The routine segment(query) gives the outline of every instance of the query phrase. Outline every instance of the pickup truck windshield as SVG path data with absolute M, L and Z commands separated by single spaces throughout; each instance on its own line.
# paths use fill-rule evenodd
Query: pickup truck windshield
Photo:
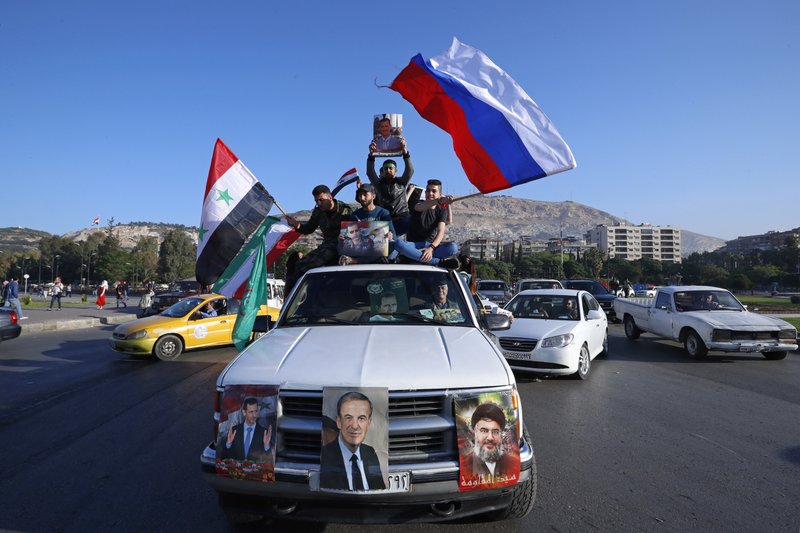
M 426 324 L 470 325 L 468 308 L 455 279 L 443 272 L 424 272 L 405 270 L 382 270 L 376 271 L 336 270 L 306 275 L 285 308 L 285 313 L 277 327 L 317 324 L 379 325 Z
M 674 298 L 677 312 L 702 311 L 744 311 L 744 309 L 731 293 L 724 291 L 707 290 L 709 291 L 690 291 L 676 292 Z

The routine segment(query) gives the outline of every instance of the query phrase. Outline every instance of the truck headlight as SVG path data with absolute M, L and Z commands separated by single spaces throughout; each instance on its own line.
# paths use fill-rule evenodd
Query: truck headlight
M 146 330 L 141 330 L 130 334 L 125 338 L 128 340 L 136 340 L 144 338 L 148 335 Z
M 569 334 L 564 334 L 546 338 L 541 342 L 540 346 L 544 348 L 552 348 L 550 347 L 558 348 L 563 347 L 569 345 L 573 340 L 575 336 L 571 333 L 567 333 Z
M 779 340 L 785 341 L 789 341 L 794 342 L 797 338 L 797 334 L 796 330 L 792 329 L 785 329 L 780 331 L 778 336 Z

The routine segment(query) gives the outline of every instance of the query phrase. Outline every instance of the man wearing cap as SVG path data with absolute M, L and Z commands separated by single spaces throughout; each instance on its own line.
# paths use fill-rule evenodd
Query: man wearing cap
M 519 463 L 506 454 L 503 442 L 503 434 L 506 424 L 505 414 L 499 406 L 490 402 L 478 405 L 471 418 L 471 429 L 473 433 L 474 445 L 472 452 L 461 457 L 461 483 L 484 484 L 505 481 L 512 477 L 519 477 Z
M 375 166 L 374 145 L 370 145 L 370 153 L 367 159 L 367 174 L 371 183 L 376 188 L 376 203 L 390 212 L 396 231 L 395 238 L 406 234 L 410 220 L 410 212 L 408 206 L 406 194 L 406 187 L 413 176 L 414 170 L 412 162 L 404 140 L 402 140 L 402 155 L 405 167 L 403 173 L 398 179 L 397 174 L 397 163 L 391 159 L 385 160 L 380 170 L 380 176 L 376 175 Z
M 318 185 L 311 191 L 316 205 L 312 212 L 310 219 L 304 223 L 300 223 L 292 216 L 286 216 L 287 223 L 303 235 L 311 234 L 319 227 L 323 236 L 323 242 L 315 249 L 306 254 L 297 262 L 293 275 L 287 275 L 285 291 L 287 295 L 295 283 L 308 269 L 337 263 L 339 256 L 337 249 L 340 234 L 341 222 L 350 220 L 351 210 L 350 206 L 333 198 L 330 189 L 325 185 Z
M 356 195 L 356 199 L 362 207 L 352 213 L 351 218 L 352 221 L 368 221 L 366 222 L 381 221 L 388 222 L 389 228 L 389 233 L 386 237 L 390 240 L 394 239 L 394 233 L 395 231 L 391 215 L 385 208 L 375 205 L 376 189 L 372 184 L 362 184 L 359 180 Z M 348 255 L 345 249 L 340 249 L 341 254 L 339 264 L 343 265 L 365 262 Z

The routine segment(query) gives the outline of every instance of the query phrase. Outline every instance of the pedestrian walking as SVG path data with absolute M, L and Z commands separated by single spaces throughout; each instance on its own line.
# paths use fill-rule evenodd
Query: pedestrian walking
M 22 315 L 22 311 L 21 304 L 19 300 L 19 290 L 18 279 L 14 274 L 9 278 L 7 300 L 8 304 L 16 309 L 18 320 L 27 319 L 28 317 Z
M 108 284 L 107 280 L 103 280 L 99 287 L 97 291 L 97 298 L 96 302 L 97 306 L 97 309 L 104 309 L 106 301 L 106 293 L 108 288 Z
M 115 286 L 116 300 L 116 307 L 119 308 L 121 302 L 124 307 L 127 307 L 127 303 L 125 301 L 125 290 L 123 281 L 118 281 Z

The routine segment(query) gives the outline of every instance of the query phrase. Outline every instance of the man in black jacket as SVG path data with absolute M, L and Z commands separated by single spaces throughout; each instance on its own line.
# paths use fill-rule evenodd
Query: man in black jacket
M 372 404 L 368 397 L 361 393 L 353 391 L 342 395 L 337 402 L 337 412 L 336 423 L 339 430 L 339 437 L 324 446 L 321 451 L 321 465 L 320 488 L 355 491 L 376 490 L 386 489 L 385 478 L 380 466 L 378 456 L 372 447 L 363 443 L 369 429 L 372 413 Z
M 266 429 L 258 423 L 259 406 L 256 398 L 250 397 L 245 399 L 242 408 L 243 422 L 230 428 L 224 445 L 220 451 L 222 459 L 234 459 L 264 463 L 270 459 L 270 454 L 272 430 L 272 424 Z
M 384 160 L 380 170 L 380 175 L 376 174 L 375 167 L 375 157 L 372 153 L 372 145 L 367 161 L 367 174 L 370 181 L 375 187 L 377 192 L 375 204 L 387 209 L 391 215 L 396 234 L 394 238 L 407 233 L 411 217 L 406 192 L 406 188 L 414 173 L 414 168 L 404 140 L 402 143 L 404 170 L 401 176 L 397 177 L 397 163 L 391 159 Z

